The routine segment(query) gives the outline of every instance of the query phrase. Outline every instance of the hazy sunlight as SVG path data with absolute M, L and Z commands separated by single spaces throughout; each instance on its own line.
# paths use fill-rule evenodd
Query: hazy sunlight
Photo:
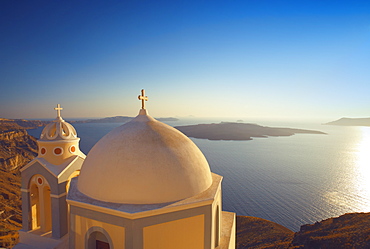
M 369 151 L 370 147 L 370 127 L 361 127 L 362 133 L 362 138 L 359 143 L 356 149 L 356 160 L 357 176 L 357 186 L 359 195 L 364 197 L 363 211 L 370 211 L 370 155 Z

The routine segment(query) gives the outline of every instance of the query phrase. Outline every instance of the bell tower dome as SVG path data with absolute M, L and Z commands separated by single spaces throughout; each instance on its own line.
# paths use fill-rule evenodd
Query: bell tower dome
M 61 117 L 60 113 L 62 109 L 58 103 L 57 108 L 53 108 L 57 111 L 57 116 L 55 120 L 49 124 L 45 126 L 38 141 L 39 151 L 38 157 L 40 157 L 55 165 L 60 165 L 67 159 L 73 156 L 78 155 L 83 155 L 79 148 L 79 142 L 80 138 L 77 137 L 77 133 L 75 129 L 72 125 L 68 123 Z

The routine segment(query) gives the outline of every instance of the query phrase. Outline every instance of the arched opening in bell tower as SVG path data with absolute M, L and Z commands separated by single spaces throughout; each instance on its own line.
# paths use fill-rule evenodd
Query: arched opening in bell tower
M 47 232 L 51 231 L 52 227 L 51 201 L 51 193 L 50 186 L 46 179 L 41 175 L 35 175 L 31 178 L 29 187 L 30 191 L 30 220 L 32 230 L 39 229 L 43 232 Z
M 38 186 L 35 184 L 31 184 L 30 191 L 30 196 L 31 214 L 31 228 L 32 230 L 37 229 L 40 225 L 40 210 L 39 191 Z

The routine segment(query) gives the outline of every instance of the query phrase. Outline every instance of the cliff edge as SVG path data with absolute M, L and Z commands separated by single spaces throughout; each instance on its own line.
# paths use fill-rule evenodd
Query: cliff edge
M 25 128 L 34 128 L 36 124 L 25 121 L 18 120 L 19 124 L 15 121 L 12 121 L 8 119 L 0 119 L 0 202 L 0 247 L 12 247 L 16 242 L 18 238 L 18 231 L 21 227 L 22 220 L 21 209 L 21 201 L 20 182 L 21 182 L 19 169 L 33 159 L 37 154 L 37 148 L 36 139 L 28 134 Z
M 237 216 L 236 221 L 236 245 L 237 249 L 242 249 L 251 248 L 255 249 L 270 248 L 290 248 L 294 236 L 294 232 L 283 226 L 273 222 L 263 219 L 255 217 L 247 216 Z
M 335 218 L 331 218 L 318 222 L 301 226 L 300 231 L 295 233 L 288 229 L 280 225 L 270 221 L 254 217 L 244 216 L 237 216 L 237 249 L 244 249 L 248 248 L 259 249 L 275 248 L 284 249 L 296 249 L 300 248 L 311 249 L 332 249 L 330 248 L 341 249 L 354 248 L 361 249 L 370 248 L 370 213 L 348 213 Z
M 349 213 L 338 217 L 330 218 L 314 224 L 301 226 L 300 231 L 295 233 L 292 245 L 296 248 L 339 248 L 337 249 L 346 248 L 370 248 L 370 213 Z

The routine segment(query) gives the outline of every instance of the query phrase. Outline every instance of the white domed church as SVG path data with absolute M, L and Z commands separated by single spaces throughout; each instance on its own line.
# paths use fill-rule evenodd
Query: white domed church
M 206 159 L 197 146 L 186 136 L 176 129 L 152 118 L 144 107 L 147 99 L 143 91 L 139 98 L 142 102 L 142 107 L 137 117 L 110 132 L 97 142 L 86 157 L 79 149 L 78 144 L 79 139 L 73 126 L 64 121 L 60 115 L 60 107 L 55 108 L 58 112 L 57 119 L 45 127 L 39 140 L 39 155 L 22 169 L 23 226 L 20 232 L 20 243 L 14 248 L 21 248 L 132 249 L 224 249 L 235 248 L 235 213 L 222 211 L 221 176 L 211 172 Z

